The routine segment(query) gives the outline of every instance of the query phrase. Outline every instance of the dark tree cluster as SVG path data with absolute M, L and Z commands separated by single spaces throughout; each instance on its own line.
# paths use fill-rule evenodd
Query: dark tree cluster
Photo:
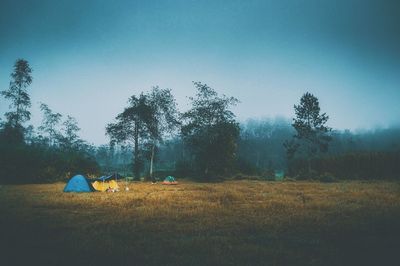
M 161 89 L 155 86 L 150 93 L 146 94 L 142 93 L 138 98 L 134 94 L 128 101 L 129 106 L 121 113 L 116 118 L 116 122 L 108 124 L 105 132 L 110 136 L 112 146 L 116 143 L 121 144 L 130 144 L 134 146 L 133 159 L 133 172 L 136 180 L 140 180 L 140 174 L 143 170 L 144 162 L 146 158 L 150 160 L 150 167 L 148 177 L 154 181 L 153 176 L 153 168 L 155 153 L 159 145 L 167 134 L 173 132 L 178 125 L 178 114 L 175 100 L 169 89 Z
M 10 101 L 9 111 L 5 114 L 6 120 L 0 124 L 0 182 L 12 183 L 41 182 L 54 181 L 69 177 L 74 174 L 79 173 L 90 174 L 98 172 L 98 166 L 93 156 L 94 147 L 81 140 L 78 136 L 79 128 L 77 122 L 74 118 L 69 116 L 62 122 L 62 114 L 52 112 L 48 105 L 41 103 L 40 108 L 43 113 L 43 120 L 37 131 L 31 126 L 24 126 L 24 124 L 30 120 L 30 111 L 31 103 L 28 89 L 33 80 L 31 75 L 32 70 L 27 61 L 20 59 L 15 62 L 14 70 L 11 75 L 11 80 L 8 90 L 1 91 L 1 95 L 6 99 Z
M 191 100 L 191 108 L 179 116 L 181 118 L 174 124 L 181 128 L 177 135 L 170 135 L 162 141 L 158 140 L 154 150 L 150 153 L 145 144 L 149 142 L 150 130 L 148 122 L 143 122 L 143 128 L 136 132 L 142 132 L 138 146 L 139 158 L 145 158 L 140 169 L 136 169 L 138 175 L 150 176 L 154 165 L 152 158 L 157 161 L 155 172 L 165 174 L 173 173 L 180 177 L 195 176 L 210 180 L 220 177 L 243 176 L 258 176 L 262 178 L 274 178 L 276 172 L 285 172 L 287 176 L 299 179 L 323 179 L 327 177 L 340 179 L 369 178 L 392 178 L 396 173 L 393 168 L 394 164 L 400 165 L 397 154 L 400 150 L 400 130 L 395 128 L 357 133 L 347 131 L 335 131 L 327 126 L 328 116 L 321 111 L 317 97 L 309 93 L 303 94 L 299 104 L 294 106 L 295 116 L 292 123 L 284 119 L 266 119 L 258 120 L 252 119 L 240 124 L 235 120 L 235 116 L 229 109 L 239 102 L 235 98 L 218 95 L 216 91 L 203 83 L 195 82 L 197 93 Z M 132 130 L 126 137 L 134 137 L 134 130 Z M 135 161 L 135 151 L 130 159 Z M 142 120 L 152 118 L 153 114 Z M 153 154 L 150 158 L 144 154 Z M 151 115 L 149 106 L 147 112 Z M 114 127 L 118 124 L 110 124 Z
M 290 165 L 290 175 L 299 180 L 311 179 L 323 181 L 346 180 L 374 180 L 397 179 L 400 168 L 400 152 L 373 152 L 362 152 L 348 153 L 336 155 L 330 155 L 314 158 L 309 162 L 303 159 L 295 159 Z M 311 172 L 309 169 L 311 166 Z
M 111 143 L 128 144 L 133 145 L 133 174 L 138 181 L 145 165 L 149 166 L 149 173 L 144 175 L 154 181 L 153 173 L 154 161 L 161 148 L 171 147 L 173 133 L 179 133 L 182 141 L 174 141 L 174 145 L 180 145 L 179 149 L 174 148 L 181 156 L 167 155 L 171 158 L 180 158 L 179 162 L 175 161 L 174 165 L 176 169 L 177 164 L 191 169 L 190 174 L 198 175 L 203 178 L 213 176 L 227 174 L 233 169 L 236 156 L 237 141 L 239 134 L 239 127 L 234 115 L 228 108 L 237 103 L 237 99 L 218 95 L 212 88 L 199 82 L 194 82 L 197 92 L 196 97 L 189 98 L 192 102 L 192 108 L 183 114 L 179 114 L 173 95 L 169 89 L 162 89 L 155 87 L 147 94 L 142 93 L 139 97 L 133 95 L 128 102 L 129 106 L 116 117 L 116 122 L 108 125 L 106 130 L 111 139 Z M 170 141 L 165 141 L 168 136 Z
M 299 179 L 318 179 L 322 180 L 347 179 L 392 179 L 398 177 L 400 161 L 400 132 L 395 129 L 390 129 L 374 133 L 368 132 L 361 134 L 353 134 L 348 131 L 342 132 L 332 132 L 331 128 L 327 127 L 328 116 L 324 113 L 320 113 L 319 101 L 314 95 L 307 93 L 302 96 L 299 105 L 294 105 L 295 113 L 295 117 L 292 125 L 296 132 L 292 139 L 284 143 L 287 152 L 288 164 L 288 174 Z
M 205 84 L 198 82 L 193 83 L 198 91 L 195 97 L 190 97 L 192 108 L 186 112 L 182 114 L 182 122 L 183 120 L 182 133 L 183 141 L 188 148 L 191 156 L 186 159 L 201 176 L 208 178 L 218 175 L 226 175 L 231 174 L 235 166 L 237 143 L 239 136 L 239 124 L 235 121 L 235 116 L 229 108 L 237 104 L 238 100 L 232 97 L 228 97 L 224 95 L 219 96 L 216 91 Z

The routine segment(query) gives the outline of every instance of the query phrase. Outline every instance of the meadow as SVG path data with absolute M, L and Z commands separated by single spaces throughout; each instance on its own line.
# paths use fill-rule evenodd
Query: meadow
M 275 182 L 242 180 L 213 183 L 200 183 L 185 181 L 175 186 L 137 182 L 129 183 L 129 191 L 124 191 L 125 183 L 120 183 L 121 191 L 114 193 L 62 193 L 65 183 L 31 185 L 1 185 L 0 190 L 0 249 L 2 265 L 308 265 L 400 265 L 400 182 L 362 182 L 358 181 L 330 183 L 308 182 Z

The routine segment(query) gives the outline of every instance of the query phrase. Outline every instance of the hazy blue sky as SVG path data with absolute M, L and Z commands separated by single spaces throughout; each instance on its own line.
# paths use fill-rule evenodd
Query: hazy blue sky
M 241 102 L 235 111 L 239 119 L 280 116 L 293 117 L 293 106 L 305 91 L 313 92 L 320 100 L 321 107 L 330 117 L 329 126 L 340 129 L 352 129 L 391 125 L 400 122 L 400 1 L 392 0 L 280 0 L 204 1 L 176 0 L 166 1 L 42 0 L 0 0 L 0 90 L 7 89 L 12 66 L 17 58 L 28 59 L 33 69 L 34 80 L 30 90 L 32 101 L 32 124 L 39 125 L 41 118 L 37 102 L 45 102 L 55 111 L 76 117 L 82 130 L 81 137 L 96 144 L 106 143 L 105 127 L 126 105 L 128 97 L 154 85 L 172 89 L 182 110 L 187 108 L 187 96 L 194 95 L 193 81 L 203 81 L 220 92 L 238 98 Z M 0 98 L 0 114 L 4 113 L 9 103 Z

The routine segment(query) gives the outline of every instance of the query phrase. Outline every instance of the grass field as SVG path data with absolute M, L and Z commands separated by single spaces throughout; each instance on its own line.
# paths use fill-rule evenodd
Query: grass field
M 348 182 L 332 183 L 292 182 L 228 181 L 220 183 L 203 183 L 183 182 L 176 186 L 152 185 L 148 183 L 129 183 L 130 190 L 113 193 L 62 193 L 63 184 L 0 186 L 0 243 L 0 265 L 209 265 L 400 265 L 400 182 Z

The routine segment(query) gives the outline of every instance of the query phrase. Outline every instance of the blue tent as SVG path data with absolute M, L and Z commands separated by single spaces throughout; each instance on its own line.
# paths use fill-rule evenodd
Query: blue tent
M 80 175 L 76 175 L 70 179 L 66 185 L 63 191 L 66 192 L 91 192 L 95 191 L 91 184 L 84 176 Z

